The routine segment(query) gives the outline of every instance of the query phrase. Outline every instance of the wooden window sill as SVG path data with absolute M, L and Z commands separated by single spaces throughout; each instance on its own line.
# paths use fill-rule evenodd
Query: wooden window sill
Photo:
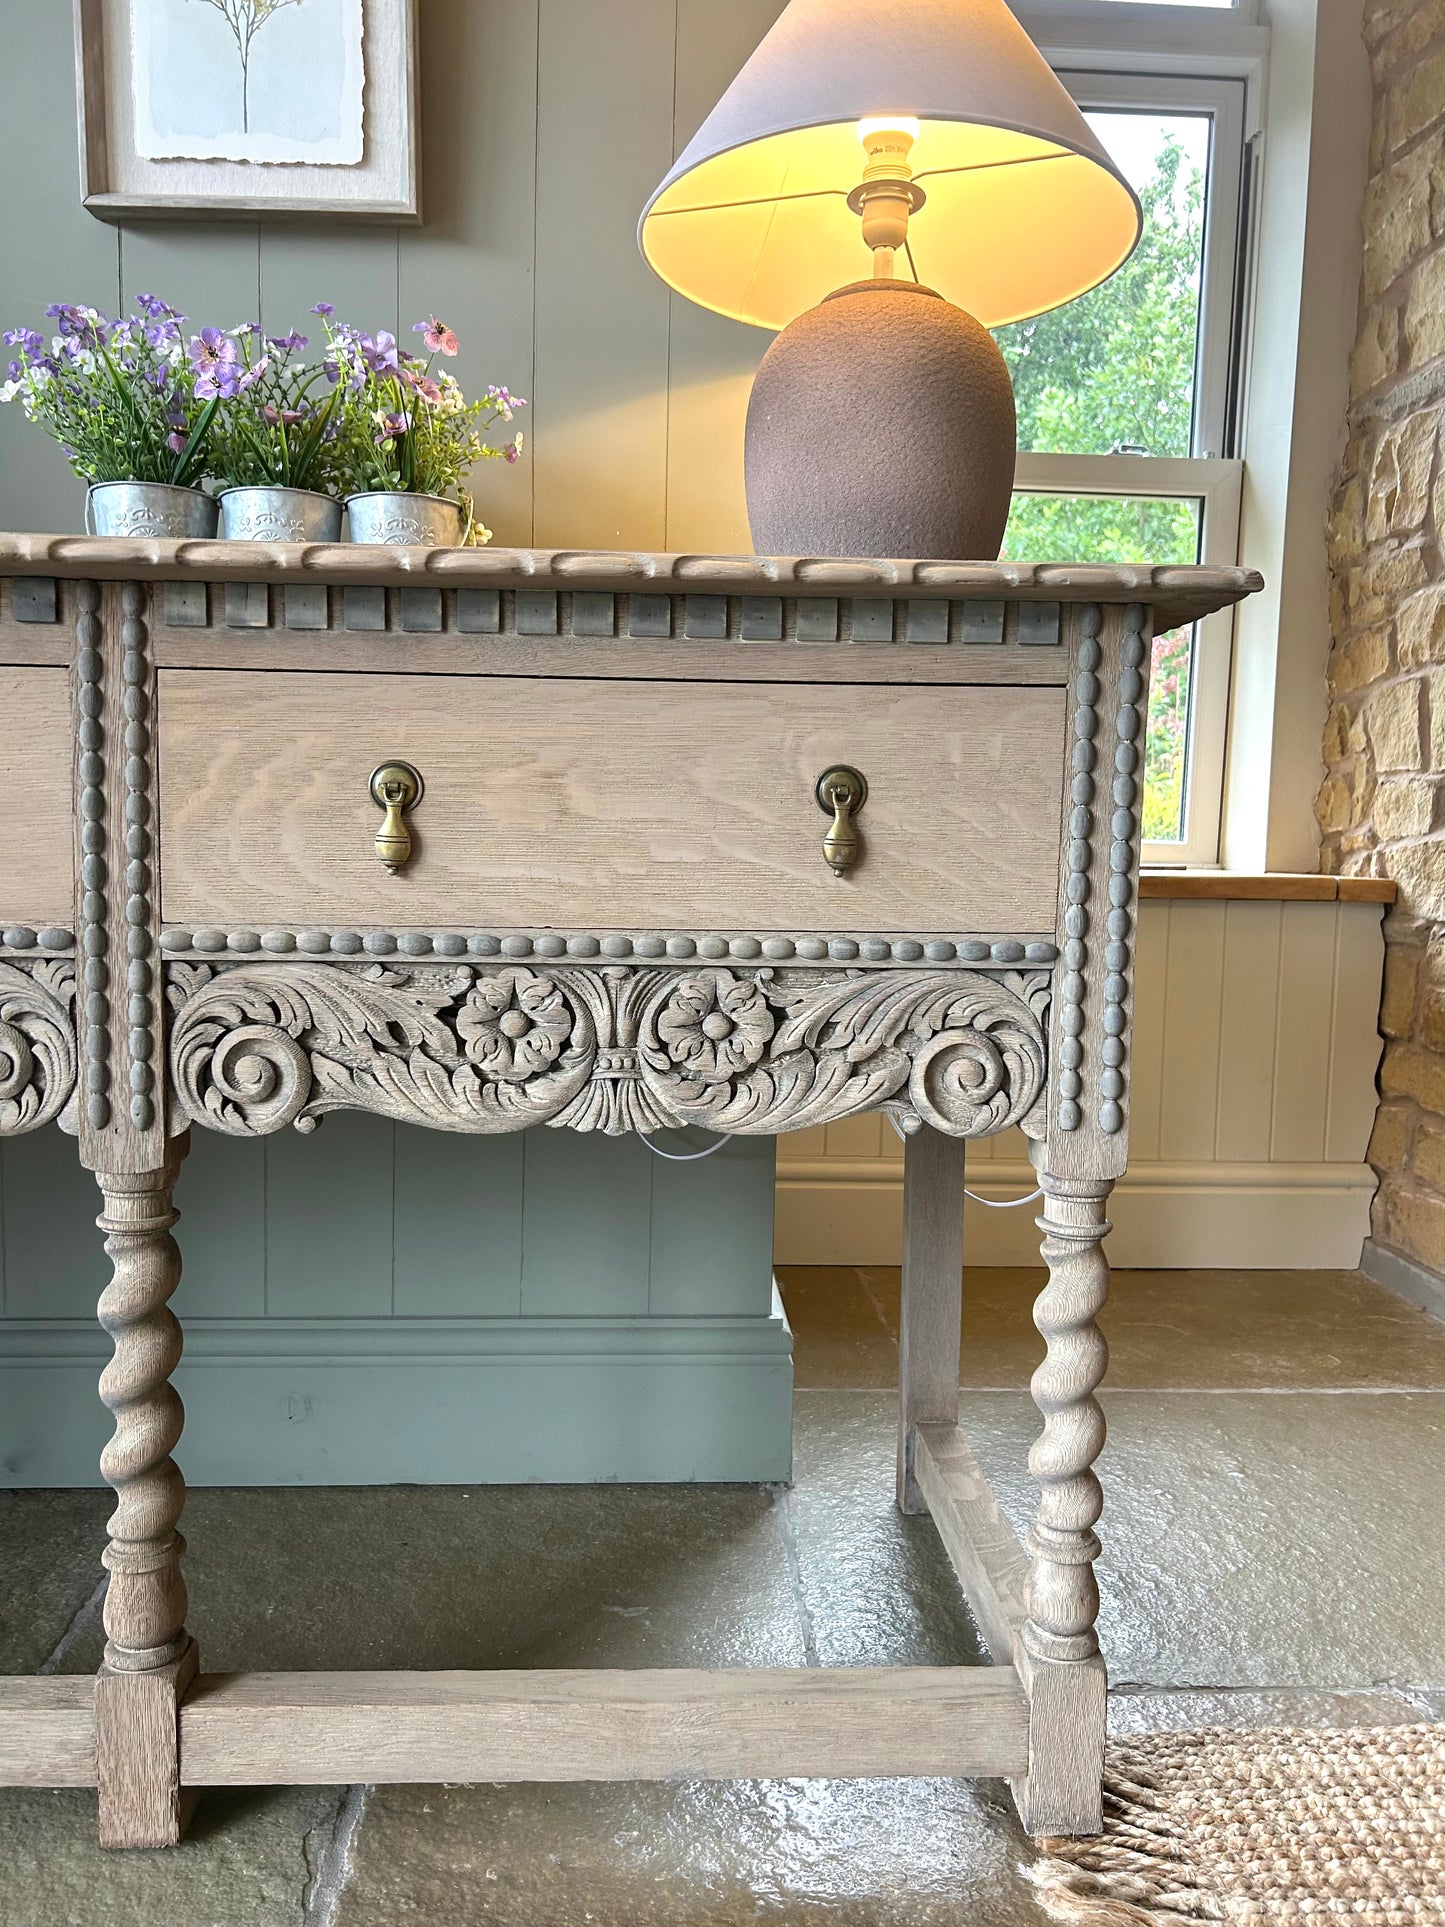
M 1146 899 L 1232 901 L 1285 901 L 1394 903 L 1398 890 L 1392 879 L 1285 873 L 1251 874 L 1220 871 L 1158 868 L 1141 871 L 1140 896 Z

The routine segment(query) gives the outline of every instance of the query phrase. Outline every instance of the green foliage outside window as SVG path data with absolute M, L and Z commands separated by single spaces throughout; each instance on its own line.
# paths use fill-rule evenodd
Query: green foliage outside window
M 1109 281 L 1074 303 L 996 331 L 1015 383 L 1020 449 L 1074 453 L 1140 452 L 1161 456 L 1189 455 L 1203 223 L 1203 178 L 1172 138 L 1164 140 L 1140 196 L 1145 218 L 1142 238 L 1132 258 Z M 1016 496 L 1003 548 L 1004 557 L 1032 561 L 1083 560 L 1123 563 L 1192 563 L 1198 556 L 1198 507 L 1194 501 L 1023 494 Z M 1155 640 L 1147 736 L 1144 836 L 1174 841 L 1181 837 L 1188 725 L 1191 633 L 1186 627 Z

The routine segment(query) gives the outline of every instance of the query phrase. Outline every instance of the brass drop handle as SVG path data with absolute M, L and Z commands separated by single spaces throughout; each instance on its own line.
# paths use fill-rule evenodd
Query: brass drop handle
M 816 779 L 815 794 L 819 807 L 834 819 L 824 838 L 822 848 L 825 859 L 836 875 L 841 876 L 858 861 L 862 845 L 854 819 L 866 802 L 868 794 L 867 782 L 861 772 L 851 766 L 839 765 L 828 768 Z
M 371 798 L 384 813 L 382 824 L 374 840 L 374 853 L 389 873 L 396 874 L 406 865 L 412 853 L 412 838 L 404 819 L 407 812 L 414 808 L 424 795 L 424 784 L 418 772 L 408 763 L 393 761 L 380 766 L 372 773 L 369 786 Z

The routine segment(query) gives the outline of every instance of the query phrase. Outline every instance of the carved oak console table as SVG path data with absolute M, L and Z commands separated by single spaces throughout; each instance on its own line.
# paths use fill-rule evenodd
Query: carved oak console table
M 100 1465 L 118 1500 L 109 1526 L 105 1662 L 98 1678 L 0 1679 L 0 1784 L 98 1786 L 101 1840 L 122 1847 L 177 1840 L 188 1788 L 228 1784 L 907 1774 L 1008 1776 L 1033 1832 L 1097 1829 L 1106 1678 L 1095 1635 L 1100 1406 L 1107 1194 L 1125 1166 L 1142 747 L 1151 632 L 1236 601 L 1260 585 L 1249 572 L 300 547 L 0 537 L 0 755 L 8 823 L 0 865 L 0 1134 L 60 1124 L 97 1177 L 113 1278 L 98 1308 L 115 1350 L 99 1387 L 116 1425 Z M 185 1622 L 177 1323 L 166 1307 L 181 1270 L 170 1196 L 191 1125 L 247 1137 L 355 1108 L 446 1130 L 494 1133 L 540 1124 L 619 1133 L 687 1123 L 726 1133 L 781 1133 L 880 1106 L 907 1132 L 898 1503 L 932 1514 L 997 1664 L 989 1668 L 205 1676 Z M 1032 1384 L 1044 1425 L 1029 1462 L 1041 1489 L 1027 1556 L 1000 1513 L 957 1424 L 964 1140 L 1020 1124 L 1035 1148 L 1048 1279 L 1034 1312 L 1047 1352 Z

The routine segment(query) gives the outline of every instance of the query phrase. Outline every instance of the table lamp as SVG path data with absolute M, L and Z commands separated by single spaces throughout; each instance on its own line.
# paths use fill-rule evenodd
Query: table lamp
M 1016 420 L 1008 368 L 988 329 L 1059 306 L 1105 280 L 1130 254 L 1142 228 L 1139 201 L 1003 0 L 792 0 L 649 200 L 638 227 L 642 254 L 666 283 L 704 307 L 780 333 L 763 358 L 749 401 L 744 472 L 753 544 L 759 553 L 994 559 L 1001 547 L 1013 487 Z

